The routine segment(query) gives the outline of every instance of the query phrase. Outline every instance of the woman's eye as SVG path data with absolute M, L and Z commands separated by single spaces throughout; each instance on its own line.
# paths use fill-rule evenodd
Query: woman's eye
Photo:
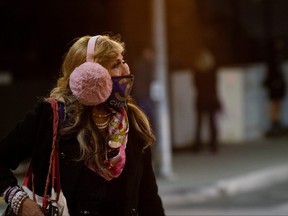
M 120 64 L 121 63 L 118 63 L 114 65 L 113 68 L 118 68 Z

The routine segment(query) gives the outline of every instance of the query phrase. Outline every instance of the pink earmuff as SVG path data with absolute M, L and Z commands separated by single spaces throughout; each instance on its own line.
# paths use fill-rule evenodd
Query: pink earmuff
M 99 37 L 99 35 L 90 38 L 88 42 L 86 60 L 86 62 L 75 68 L 73 72 L 71 73 L 69 82 L 70 88 L 73 94 L 81 104 L 89 106 L 93 106 L 97 105 L 106 101 L 110 95 L 112 90 L 112 82 L 111 77 L 107 69 L 98 63 L 94 62 L 93 56 L 96 42 Z

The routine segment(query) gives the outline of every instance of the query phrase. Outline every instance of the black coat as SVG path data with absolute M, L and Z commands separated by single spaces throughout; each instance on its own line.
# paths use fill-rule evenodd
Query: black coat
M 214 111 L 218 111 L 221 110 L 221 106 L 218 94 L 217 87 L 217 72 L 216 69 L 204 72 L 195 70 L 195 72 L 193 76 L 193 82 L 195 89 L 196 93 L 195 102 L 196 110 Z
M 37 194 L 43 194 L 44 186 L 47 173 L 52 141 L 52 111 L 49 103 L 45 102 L 40 102 L 32 111 L 28 113 L 24 120 L 19 122 L 13 130 L 9 132 L 7 136 L 2 139 L 0 143 L 0 190 L 1 194 L 8 186 L 13 186 L 17 184 L 17 180 L 11 171 L 17 168 L 22 161 L 32 157 L 31 163 L 32 163 L 35 176 L 35 190 Z M 137 213 L 141 216 L 163 216 L 164 212 L 161 200 L 158 194 L 158 190 L 152 164 L 150 147 L 143 150 L 143 144 L 133 131 L 133 127 L 130 125 L 129 137 L 126 150 L 126 162 L 123 173 L 116 179 L 106 184 L 111 184 L 118 185 L 115 192 L 120 197 L 119 204 L 117 208 L 118 215 L 137 215 Z M 61 138 L 59 141 L 60 157 L 61 185 L 69 207 L 74 205 L 73 200 L 75 200 L 75 192 L 79 178 L 82 174 L 83 168 L 83 163 L 69 160 L 69 156 L 73 156 L 73 152 L 79 152 L 76 138 L 67 140 Z M 87 185 L 90 184 L 88 179 Z

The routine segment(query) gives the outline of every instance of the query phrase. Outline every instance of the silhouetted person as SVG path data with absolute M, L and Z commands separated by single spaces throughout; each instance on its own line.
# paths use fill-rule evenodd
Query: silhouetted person
M 281 118 L 282 104 L 284 99 L 286 95 L 286 85 L 284 75 L 282 69 L 283 57 L 283 52 L 284 44 L 282 40 L 277 39 L 272 41 L 269 45 L 267 64 L 268 68 L 266 76 L 264 82 L 264 86 L 266 89 L 269 101 L 269 115 L 270 127 L 266 133 L 268 137 L 280 135 L 283 131 L 283 127 L 281 123 Z
M 141 55 L 136 61 L 133 70 L 134 68 L 135 79 L 133 92 L 132 93 L 138 105 L 145 113 L 148 117 L 151 123 L 152 128 L 155 132 L 156 128 L 155 121 L 155 105 L 151 95 L 151 88 L 155 75 L 155 68 L 154 53 L 152 49 L 153 48 L 148 47 L 143 49 Z
M 209 124 L 209 135 L 208 139 L 209 150 L 213 153 L 218 153 L 218 136 L 216 118 L 216 114 L 221 108 L 220 102 L 218 97 L 217 88 L 217 80 L 216 73 L 217 69 L 215 59 L 211 52 L 206 49 L 202 49 L 199 53 L 194 60 L 193 67 L 194 77 L 193 75 L 193 80 L 196 93 L 195 101 L 196 121 L 196 128 L 193 149 L 196 152 L 203 150 L 203 142 L 201 136 L 201 130 L 204 119 L 207 119 Z

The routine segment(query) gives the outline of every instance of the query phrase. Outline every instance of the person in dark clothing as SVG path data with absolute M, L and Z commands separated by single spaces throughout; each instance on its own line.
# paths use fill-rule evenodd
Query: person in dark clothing
M 61 215 L 133 216 L 165 216 L 161 199 L 158 193 L 158 189 L 152 164 L 151 147 L 155 139 L 148 120 L 146 116 L 133 101 L 130 95 L 134 76 L 130 74 L 129 67 L 123 57 L 124 45 L 119 36 L 103 35 L 78 37 L 65 56 L 62 66 L 62 74 L 49 96 L 57 100 L 59 105 L 63 106 L 64 117 L 59 126 L 58 141 L 57 146 L 59 154 L 60 174 L 61 185 L 68 212 L 60 212 Z M 34 188 L 36 195 L 42 196 L 49 165 L 52 141 L 53 117 L 52 109 L 46 98 L 37 103 L 34 109 L 5 136 L 0 141 L 0 194 L 11 207 L 16 215 L 44 215 L 40 206 L 18 185 L 17 179 L 11 170 L 16 169 L 23 160 L 30 158 L 34 177 Z
M 216 117 L 217 112 L 220 111 L 221 107 L 220 102 L 217 91 L 217 76 L 216 71 L 217 69 L 215 59 L 211 52 L 207 49 L 202 49 L 199 53 L 194 60 L 193 69 L 193 81 L 195 92 L 196 92 L 195 99 L 196 123 L 196 128 L 193 149 L 196 152 L 203 150 L 203 142 L 201 136 L 201 131 L 203 120 L 207 119 L 209 124 L 209 150 L 213 153 L 218 153 L 218 135 Z
M 269 119 L 270 127 L 266 133 L 266 136 L 270 137 L 280 135 L 282 134 L 284 128 L 281 122 L 281 114 L 283 101 L 286 95 L 286 89 L 287 87 L 284 75 L 282 69 L 282 64 L 284 59 L 283 52 L 284 44 L 282 40 L 278 39 L 273 41 L 269 45 L 269 49 L 267 63 L 267 72 L 263 84 L 266 89 L 269 102 Z
M 132 94 L 133 95 L 138 106 L 142 109 L 149 119 L 150 122 L 153 130 L 155 131 L 156 129 L 155 114 L 155 103 L 152 97 L 152 92 L 151 87 L 152 89 L 153 82 L 155 79 L 155 68 L 154 53 L 152 48 L 148 47 L 147 47 L 142 50 L 141 56 L 136 60 L 133 69 L 136 78 L 133 89 Z

